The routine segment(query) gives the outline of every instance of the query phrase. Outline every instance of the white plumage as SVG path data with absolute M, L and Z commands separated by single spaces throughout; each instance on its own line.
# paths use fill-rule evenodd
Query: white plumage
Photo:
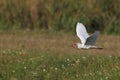
M 86 29 L 84 25 L 83 24 L 78 22 L 76 28 L 76 32 L 78 37 L 81 41 L 82 44 L 78 43 L 76 44 L 77 46 L 77 48 L 83 48 L 87 49 L 92 48 L 97 48 L 95 45 L 95 43 L 98 37 L 99 33 L 99 31 L 96 31 L 91 35 L 88 34 Z

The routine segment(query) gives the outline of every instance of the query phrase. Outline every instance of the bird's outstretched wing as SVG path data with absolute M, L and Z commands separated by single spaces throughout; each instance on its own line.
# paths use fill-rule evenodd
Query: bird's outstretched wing
M 95 31 L 90 37 L 88 37 L 85 43 L 85 45 L 94 45 L 99 35 L 99 31 Z
M 82 44 L 84 45 L 86 41 L 86 40 L 89 36 L 84 25 L 83 24 L 78 22 L 76 27 L 76 31 L 77 35 L 81 41 Z

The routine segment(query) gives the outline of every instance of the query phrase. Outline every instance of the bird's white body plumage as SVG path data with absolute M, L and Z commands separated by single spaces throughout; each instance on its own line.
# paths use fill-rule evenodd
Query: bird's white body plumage
M 88 34 L 86 29 L 84 25 L 83 24 L 78 22 L 76 28 L 76 32 L 78 37 L 81 41 L 82 44 L 78 43 L 77 44 L 78 49 L 79 48 L 83 48 L 87 49 L 92 48 L 98 48 L 95 46 L 94 45 L 98 37 L 99 33 L 97 30 L 94 34 L 90 35 Z

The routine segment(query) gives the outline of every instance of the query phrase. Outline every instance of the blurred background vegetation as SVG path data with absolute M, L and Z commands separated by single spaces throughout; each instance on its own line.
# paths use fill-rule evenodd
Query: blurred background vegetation
M 94 32 L 95 30 L 99 30 L 102 32 L 100 33 L 109 34 L 120 34 L 120 0 L 0 0 L 0 30 L 29 30 L 38 30 L 55 31 L 74 32 L 75 32 L 75 28 L 76 24 L 78 21 L 83 23 L 87 28 L 89 32 Z

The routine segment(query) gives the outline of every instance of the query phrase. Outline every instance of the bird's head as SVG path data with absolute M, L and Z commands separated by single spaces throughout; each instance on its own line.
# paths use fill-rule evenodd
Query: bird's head
M 81 48 L 82 46 L 82 44 L 78 43 L 74 43 L 73 46 L 75 48 Z
M 75 48 L 78 48 L 77 43 L 73 43 L 75 44 L 71 45 Z

